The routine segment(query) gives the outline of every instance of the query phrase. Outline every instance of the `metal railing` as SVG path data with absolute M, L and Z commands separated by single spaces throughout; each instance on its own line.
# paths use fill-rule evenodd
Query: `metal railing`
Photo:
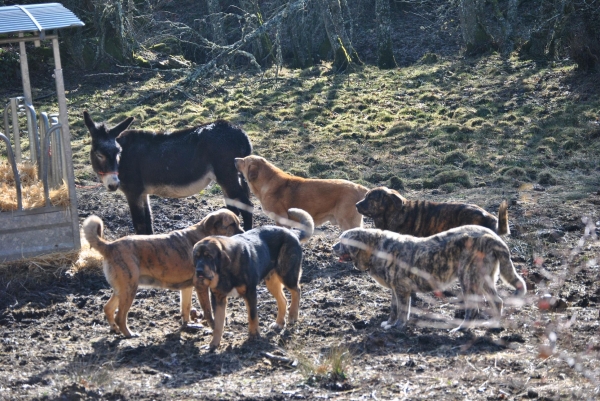
M 42 182 L 44 190 L 44 206 L 51 206 L 49 193 L 51 188 L 56 188 L 62 185 L 67 179 L 66 173 L 67 165 L 62 138 L 62 126 L 58 120 L 58 114 L 40 113 L 38 125 L 38 116 L 33 106 L 26 103 L 23 97 L 10 98 L 4 110 L 4 127 L 6 134 L 0 133 L 0 138 L 6 144 L 8 161 L 11 166 L 14 176 L 17 201 L 17 210 L 23 210 L 23 205 L 21 181 L 17 165 L 27 160 L 36 166 L 38 177 Z M 29 139 L 29 158 L 25 157 L 24 150 L 21 143 L 21 135 L 26 132 Z M 27 129 L 22 131 L 22 124 L 18 119 L 24 115 L 26 119 Z M 13 141 L 10 139 L 11 128 Z

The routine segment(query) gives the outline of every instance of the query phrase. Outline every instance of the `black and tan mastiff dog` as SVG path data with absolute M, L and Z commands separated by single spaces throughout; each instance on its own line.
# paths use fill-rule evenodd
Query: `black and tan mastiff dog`
M 291 292 L 291 302 L 288 318 L 288 324 L 294 324 L 298 318 L 301 292 L 300 285 L 302 254 L 301 242 L 306 241 L 314 232 L 314 222 L 308 213 L 300 209 L 291 209 L 286 212 L 290 218 L 299 223 L 299 231 L 293 231 L 287 228 L 276 226 L 263 226 L 232 237 L 214 236 L 208 237 L 194 245 L 193 256 L 196 273 L 195 280 L 209 287 L 216 300 L 213 337 L 209 348 L 213 352 L 220 344 L 225 322 L 225 316 L 228 296 L 240 296 L 244 298 L 248 313 L 250 338 L 259 337 L 259 327 L 257 309 L 257 285 L 264 279 L 268 290 L 276 298 L 278 310 L 276 320 L 270 327 L 280 329 L 284 328 L 287 300 L 283 291 L 284 286 Z
M 113 294 L 104 307 L 104 312 L 112 330 L 127 337 L 131 337 L 136 334 L 130 331 L 127 325 L 127 315 L 139 287 L 164 288 L 181 291 L 181 314 L 183 326 L 188 326 L 190 319 L 193 287 L 195 287 L 205 318 L 212 327 L 213 323 L 211 307 L 207 286 L 194 282 L 195 268 L 192 259 L 192 250 L 195 243 L 208 235 L 234 235 L 242 232 L 239 219 L 233 212 L 224 209 L 209 214 L 198 223 L 188 228 L 158 235 L 133 235 L 121 238 L 111 242 L 102 238 L 103 226 L 102 220 L 97 216 L 90 216 L 82 223 L 86 241 L 104 257 L 103 266 L 105 277 L 113 290 Z
M 458 279 L 461 285 L 464 296 L 465 308 L 465 320 L 461 327 L 474 318 L 478 311 L 478 303 L 485 297 L 491 304 L 498 317 L 502 314 L 503 301 L 497 293 L 495 284 L 499 275 L 507 283 L 516 289 L 516 295 L 523 296 L 526 292 L 526 284 L 522 277 L 518 275 L 510 258 L 509 248 L 499 236 L 488 228 L 474 225 L 466 225 L 424 238 L 420 238 L 377 229 L 352 229 L 344 232 L 333 248 L 334 254 L 340 257 L 340 261 L 352 261 L 359 270 L 365 271 L 381 285 L 392 290 L 392 300 L 391 313 L 388 321 L 381 324 L 383 328 L 387 329 L 399 324 L 404 325 L 409 319 L 411 291 L 422 292 L 442 290 Z
M 472 204 L 445 202 L 441 203 L 421 200 L 408 200 L 400 195 L 397 191 L 384 187 L 378 187 L 370 190 L 361 201 L 356 204 L 357 211 L 365 216 L 373 219 L 376 228 L 419 237 L 425 237 L 445 231 L 449 229 L 465 225 L 479 225 L 490 229 L 499 235 L 505 235 L 510 234 L 508 222 L 508 204 L 505 200 L 500 205 L 497 218 L 480 207 Z

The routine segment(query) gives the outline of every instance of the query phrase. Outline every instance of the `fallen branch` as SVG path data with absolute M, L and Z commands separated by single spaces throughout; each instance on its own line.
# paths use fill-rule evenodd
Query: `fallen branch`
M 205 40 L 207 44 L 218 52 L 212 60 L 196 69 L 185 78 L 184 85 L 190 84 L 194 82 L 214 68 L 220 60 L 225 59 L 237 54 L 250 58 L 251 65 L 260 68 L 253 55 L 240 49 L 248 43 L 251 42 L 279 23 L 288 13 L 293 13 L 303 8 L 305 5 L 306 0 L 299 0 L 284 8 L 256 29 L 233 44 L 226 46 L 221 46 Z

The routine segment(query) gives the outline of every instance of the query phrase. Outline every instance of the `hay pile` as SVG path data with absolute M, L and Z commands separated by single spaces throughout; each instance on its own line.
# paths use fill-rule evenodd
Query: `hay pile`
M 36 166 L 29 163 L 19 163 L 17 167 L 21 181 L 23 208 L 30 209 L 45 206 L 44 191 L 42 181 L 38 179 Z M 17 200 L 14 175 L 10 164 L 6 162 L 0 162 L 0 211 L 12 211 L 17 210 Z M 55 206 L 69 206 L 69 198 L 67 186 L 64 181 L 58 189 L 51 189 L 49 194 L 51 204 Z

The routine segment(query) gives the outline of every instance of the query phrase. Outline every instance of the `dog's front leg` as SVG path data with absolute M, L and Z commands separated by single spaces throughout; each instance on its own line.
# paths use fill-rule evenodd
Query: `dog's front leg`
M 214 329 L 215 323 L 213 317 L 213 312 L 211 308 L 211 303 L 209 291 L 209 287 L 205 285 L 199 280 L 195 280 L 195 290 L 203 312 L 203 316 L 209 326 Z
M 213 338 L 210 344 L 209 349 L 211 352 L 216 350 L 219 346 L 223 334 L 225 321 L 225 317 L 227 304 L 227 297 L 220 294 L 216 294 L 216 301 L 215 314 L 213 334 Z
M 396 291 L 395 291 L 392 287 L 391 292 L 392 297 L 391 304 L 390 316 L 388 320 L 381 323 L 381 327 L 387 330 L 388 329 L 396 325 L 398 320 L 398 299 Z
M 184 327 L 188 326 L 190 319 L 191 303 L 193 290 L 190 286 L 190 288 L 185 288 L 180 291 L 180 309 L 181 313 L 182 325 Z
M 256 288 L 247 288 L 245 296 L 245 301 L 247 309 L 248 314 L 249 330 L 249 336 L 251 340 L 258 338 L 260 336 L 259 329 L 259 325 L 257 309 L 257 297 Z
M 389 321 L 381 323 L 381 327 L 387 330 L 398 325 L 401 327 L 405 325 L 408 320 L 410 312 L 410 302 L 411 300 L 410 291 L 406 292 L 403 288 L 396 288 L 392 287 L 392 303 Z

